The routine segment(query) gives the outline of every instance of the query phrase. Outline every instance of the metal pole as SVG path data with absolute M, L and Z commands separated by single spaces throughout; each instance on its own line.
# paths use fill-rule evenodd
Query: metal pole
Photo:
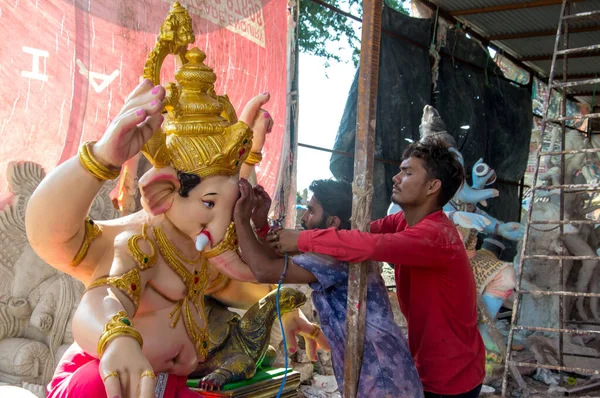
M 355 144 L 353 204 L 352 228 L 362 231 L 369 231 L 371 211 L 375 137 L 376 127 L 376 108 L 381 32 L 382 0 L 363 0 L 363 11 L 358 103 L 357 110 L 357 126 Z M 357 397 L 358 385 L 361 369 L 364 345 L 367 285 L 368 262 L 358 264 L 351 264 L 349 270 L 346 333 L 347 338 L 345 352 L 343 397 L 348 398 Z

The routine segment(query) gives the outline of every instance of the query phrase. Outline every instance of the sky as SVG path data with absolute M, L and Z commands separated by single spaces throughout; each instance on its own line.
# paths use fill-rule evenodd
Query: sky
M 328 49 L 335 52 L 344 62 L 328 61 L 330 66 L 325 69 L 323 58 L 301 52 L 299 54 L 299 102 L 298 141 L 305 144 L 332 149 L 351 85 L 357 70 L 351 60 L 352 49 L 343 41 L 331 43 Z M 298 147 L 297 191 L 301 192 L 310 185 L 313 180 L 333 177 L 329 168 L 330 153 L 307 148 Z M 403 0 L 403 6 L 408 12 L 410 9 L 410 0 Z M 360 24 L 353 21 L 358 36 L 360 39 Z M 354 14 L 356 10 L 348 10 Z
M 299 57 L 299 112 L 298 141 L 305 144 L 332 149 L 348 95 L 356 70 L 352 62 L 344 63 L 330 61 L 330 66 L 326 69 L 322 58 L 300 52 Z M 297 183 L 297 191 L 301 192 L 310 185 L 313 180 L 333 177 L 329 169 L 330 153 L 307 148 L 299 147 L 298 152 Z

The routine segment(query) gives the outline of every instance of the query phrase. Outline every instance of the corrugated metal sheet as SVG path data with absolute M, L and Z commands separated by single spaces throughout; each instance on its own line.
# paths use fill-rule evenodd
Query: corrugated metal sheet
M 485 37 L 500 35 L 539 32 L 555 31 L 558 26 L 561 5 L 552 5 L 548 6 L 462 15 L 455 18 Z M 551 55 L 554 49 L 555 35 L 496 41 L 491 42 L 498 47 L 510 53 L 547 77 L 550 71 L 551 60 L 526 61 L 527 57 L 536 56 Z M 465 10 L 520 3 L 524 1 L 502 0 L 430 0 L 446 12 L 450 13 L 460 10 Z M 600 53 L 598 56 L 582 58 L 570 58 L 568 71 L 569 75 L 580 74 L 600 74 Z M 569 38 L 569 48 L 584 47 L 600 43 L 600 30 L 591 32 L 570 33 Z M 600 0 L 587 0 L 570 4 L 570 14 L 600 10 Z M 570 24 L 571 27 L 600 27 L 600 20 L 585 19 Z M 558 65 L 559 75 L 562 70 L 561 61 Z
M 451 11 L 462 10 L 467 9 L 488 7 L 502 5 L 507 4 L 526 3 L 518 0 L 435 0 L 433 2 L 441 6 L 444 10 Z
M 459 16 L 456 17 L 484 30 L 488 36 L 499 34 L 544 31 L 557 29 L 561 5 L 554 5 L 552 6 L 539 7 L 516 10 L 512 10 Z M 572 4 L 571 13 L 590 11 L 600 9 L 600 0 L 590 0 L 589 2 L 577 3 Z M 593 26 L 597 26 L 598 22 L 589 19 L 577 21 L 574 25 L 578 27 Z M 581 6 L 576 8 L 576 5 Z
M 544 7 L 479 14 L 468 15 L 457 17 L 475 26 L 481 27 L 486 32 L 488 36 L 500 34 L 543 31 L 556 29 L 558 24 L 560 11 L 561 6 L 557 5 Z
M 540 37 L 527 38 L 512 40 L 503 40 L 498 42 L 510 48 L 521 57 L 548 55 L 553 53 L 555 41 L 555 36 L 542 36 Z M 568 35 L 569 43 L 569 48 L 572 48 L 588 46 L 596 44 L 600 44 L 600 31 L 596 32 L 591 32 L 573 33 Z
M 568 69 L 569 75 L 588 74 L 598 73 L 600 77 L 600 56 L 593 57 L 574 59 L 569 60 Z M 551 60 L 544 61 L 540 61 L 530 62 L 534 65 L 543 70 L 549 71 L 551 64 Z M 562 60 L 557 61 L 557 67 L 559 71 L 562 71 Z

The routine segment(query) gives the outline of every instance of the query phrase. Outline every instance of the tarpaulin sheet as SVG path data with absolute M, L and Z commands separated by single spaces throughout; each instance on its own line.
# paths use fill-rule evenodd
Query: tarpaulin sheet
M 470 180 L 471 167 L 480 157 L 496 170 L 498 179 L 518 184 L 526 168 L 532 119 L 531 92 L 525 87 L 519 87 L 502 78 L 502 72 L 479 44 L 452 29 L 448 31 L 440 62 L 435 98 L 432 98 L 432 65 L 428 56 L 434 26 L 431 20 L 411 18 L 385 7 L 382 20 L 383 26 L 378 90 L 375 157 L 399 163 L 404 148 L 412 141 L 420 139 L 418 129 L 424 105 L 431 104 L 437 108 L 465 158 L 465 165 Z M 398 165 L 375 162 L 373 182 L 374 190 L 372 215 L 374 219 L 384 216 L 390 203 L 393 176 L 398 172 Z M 356 76 L 351 88 L 333 149 L 354 153 L 358 80 Z M 487 210 L 493 215 L 505 221 L 519 219 L 519 207 L 518 187 L 497 182 L 494 187 L 501 191 L 501 199 L 489 199 Z M 333 154 L 329 165 L 334 176 L 351 180 L 353 175 L 353 159 Z
M 0 200 L 6 201 L 9 195 L 5 173 L 8 161 L 31 161 L 41 164 L 47 172 L 76 154 L 81 142 L 99 139 L 108 124 L 120 109 L 126 96 L 139 82 L 146 58 L 153 47 L 162 22 L 167 15 L 171 2 L 167 0 L 72 0 L 0 0 L 0 23 L 2 30 L 0 45 L 0 84 L 3 92 L 0 107 Z M 192 17 L 197 46 L 207 54 L 206 63 L 218 74 L 215 89 L 218 94 L 227 94 L 239 114 L 246 102 L 256 95 L 266 91 L 272 93 L 268 108 L 276 123 L 264 149 L 264 159 L 257 169 L 260 183 L 273 194 L 280 165 L 280 156 L 285 123 L 287 0 L 181 0 Z M 174 56 L 165 61 L 161 82 L 172 81 L 175 68 Z

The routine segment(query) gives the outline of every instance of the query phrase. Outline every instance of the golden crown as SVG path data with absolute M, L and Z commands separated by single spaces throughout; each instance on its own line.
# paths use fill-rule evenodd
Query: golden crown
M 167 114 L 160 130 L 156 132 L 144 147 L 142 151 L 152 164 L 157 167 L 171 166 L 177 170 L 205 177 L 211 175 L 233 175 L 237 173 L 249 154 L 252 143 L 252 129 L 246 124 L 238 120 L 235 111 L 227 96 L 217 96 L 214 90 L 216 75 L 211 68 L 203 63 L 207 55 L 195 47 L 187 52 L 187 46 L 195 41 L 191 25 L 191 19 L 186 9 L 175 1 L 161 28 L 155 47 L 148 57 L 144 71 L 144 77 L 150 79 L 156 84 L 160 84 L 160 70 L 165 57 L 170 53 L 180 57 L 182 65 L 174 75 L 178 84 L 172 83 L 165 84 L 166 96 L 163 102 Z

